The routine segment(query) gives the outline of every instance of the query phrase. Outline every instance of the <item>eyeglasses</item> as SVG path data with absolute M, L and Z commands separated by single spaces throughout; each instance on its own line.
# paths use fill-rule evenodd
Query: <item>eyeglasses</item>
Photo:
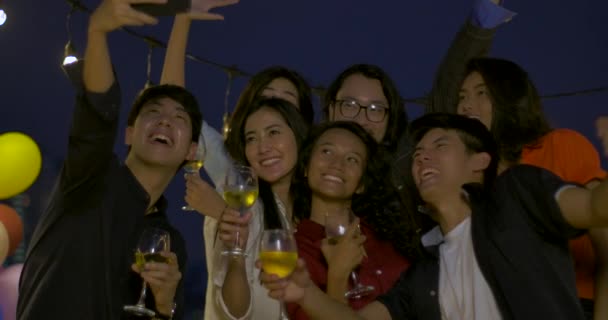
M 357 100 L 348 99 L 346 100 L 335 100 L 335 105 L 337 105 L 339 109 L 342 116 L 348 118 L 352 119 L 358 116 L 361 110 L 361 109 L 365 109 L 365 114 L 367 119 L 372 122 L 382 122 L 385 118 L 388 112 L 388 107 L 382 104 L 378 103 L 373 103 L 369 105 L 365 106 L 356 101 Z

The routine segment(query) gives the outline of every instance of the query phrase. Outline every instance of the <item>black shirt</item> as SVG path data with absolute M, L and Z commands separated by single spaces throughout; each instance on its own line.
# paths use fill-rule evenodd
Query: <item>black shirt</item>
M 566 184 L 549 171 L 531 166 L 521 165 L 513 167 L 497 178 L 495 189 L 491 192 L 484 192 L 477 188 L 467 186 L 472 208 L 471 229 L 474 251 L 480 269 L 492 291 L 503 319 L 558 319 L 569 320 L 584 319 L 575 286 L 574 266 L 569 253 L 568 240 L 582 233 L 568 224 L 563 217 L 555 198 L 556 193 Z M 422 259 L 404 273 L 393 289 L 379 299 L 388 309 L 393 319 L 440 319 L 438 285 L 439 279 L 438 249 L 434 246 L 428 259 Z
M 187 256 L 184 241 L 178 231 L 171 227 L 165 214 L 166 200 L 162 197 L 156 204 L 157 212 L 145 215 L 150 200 L 147 193 L 130 171 L 113 153 L 113 147 L 116 136 L 119 111 L 120 91 L 116 83 L 104 94 L 85 93 L 81 81 L 81 65 L 70 66 L 78 92 L 69 139 L 67 155 L 48 207 L 40 220 L 32 237 L 20 280 L 17 319 L 126 319 L 130 317 L 122 311 L 123 305 L 136 303 L 142 286 L 142 278 L 130 270 L 139 236 L 145 227 L 153 226 L 168 230 L 171 236 L 171 250 L 177 254 L 180 271 L 184 273 Z M 179 283 L 176 295 L 177 319 L 183 311 L 183 283 Z M 149 308 L 155 309 L 152 293 L 148 290 L 147 304 Z

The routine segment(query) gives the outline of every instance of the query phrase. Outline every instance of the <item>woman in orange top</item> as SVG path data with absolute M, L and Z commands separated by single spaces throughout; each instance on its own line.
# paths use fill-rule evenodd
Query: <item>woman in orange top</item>
M 599 154 L 593 146 L 585 137 L 573 130 L 561 129 L 552 129 L 545 118 L 537 90 L 525 71 L 515 63 L 506 60 L 489 58 L 479 58 L 469 61 L 466 76 L 461 87 L 457 112 L 478 119 L 492 131 L 500 147 L 501 164 L 499 170 L 518 163 L 534 165 L 547 169 L 565 180 L 592 188 L 606 177 L 606 172 L 601 169 Z M 588 319 L 608 319 L 608 230 L 597 229 L 571 242 L 571 249 L 575 263 L 578 293 Z

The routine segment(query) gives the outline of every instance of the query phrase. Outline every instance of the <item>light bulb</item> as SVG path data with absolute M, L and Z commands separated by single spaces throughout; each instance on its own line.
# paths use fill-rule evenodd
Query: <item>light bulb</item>
M 63 61 L 63 65 L 65 66 L 73 63 L 78 61 L 77 57 L 70 55 L 71 56 L 66 56 Z
M 78 59 L 76 55 L 76 51 L 71 41 L 68 41 L 64 49 L 64 55 L 63 66 L 65 66 L 73 63 L 78 61 Z
M 0 26 L 2 25 L 6 22 L 7 18 L 7 16 L 4 10 L 0 9 Z
M 227 114 L 224 114 L 223 118 L 222 135 L 224 140 L 226 140 L 231 130 L 230 125 L 230 113 L 225 113 Z

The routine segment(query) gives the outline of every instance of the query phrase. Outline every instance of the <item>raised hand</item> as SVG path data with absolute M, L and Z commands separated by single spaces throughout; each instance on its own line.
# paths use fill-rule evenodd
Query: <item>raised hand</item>
M 608 158 L 608 116 L 602 116 L 604 117 L 599 117 L 596 121 L 596 125 L 598 137 L 600 138 L 603 144 L 604 149 L 604 153 Z
M 292 273 L 287 278 L 281 278 L 274 274 L 268 274 L 262 271 L 259 277 L 262 284 L 269 290 L 268 295 L 274 299 L 286 302 L 299 302 L 304 296 L 307 289 L 315 286 L 308 273 L 304 260 L 298 259 L 296 267 Z M 262 270 L 262 264 L 260 260 L 256 261 L 256 266 L 258 269 Z
M 173 304 L 177 287 L 182 276 L 179 267 L 177 257 L 173 252 L 161 252 L 160 254 L 166 258 L 167 258 L 168 263 L 151 262 L 146 263 L 142 271 L 137 265 L 133 264 L 131 268 L 135 272 L 139 273 L 142 278 L 147 282 L 154 297 L 157 310 L 166 315 L 170 315 L 173 308 Z
M 367 238 L 363 235 L 362 235 L 358 227 L 359 223 L 359 219 L 357 217 L 348 228 L 347 232 L 334 243 L 330 243 L 331 241 L 327 238 L 322 241 L 321 249 L 330 269 L 334 270 L 347 275 L 357 266 L 358 266 L 366 255 L 363 244 Z
M 210 184 L 205 181 L 197 174 L 185 174 L 186 186 L 186 191 L 185 200 L 188 205 L 203 215 L 212 217 L 218 219 L 222 211 L 226 204 L 224 200 Z
M 97 8 L 91 16 L 89 24 L 89 32 L 96 32 L 107 33 L 124 26 L 131 26 L 154 25 L 159 21 L 156 18 L 136 10 L 131 7 L 132 4 L 163 4 L 167 2 L 167 0 L 104 0 Z
M 190 19 L 203 20 L 224 20 L 223 16 L 219 14 L 208 12 L 215 8 L 227 6 L 237 4 L 240 0 L 191 0 L 191 7 L 188 16 Z
M 241 218 L 239 211 L 226 207 L 222 215 L 218 226 L 219 234 L 219 239 L 228 247 L 234 246 L 236 241 L 236 235 L 238 230 L 239 247 L 244 249 L 248 238 L 249 225 L 252 215 L 250 211 Z

